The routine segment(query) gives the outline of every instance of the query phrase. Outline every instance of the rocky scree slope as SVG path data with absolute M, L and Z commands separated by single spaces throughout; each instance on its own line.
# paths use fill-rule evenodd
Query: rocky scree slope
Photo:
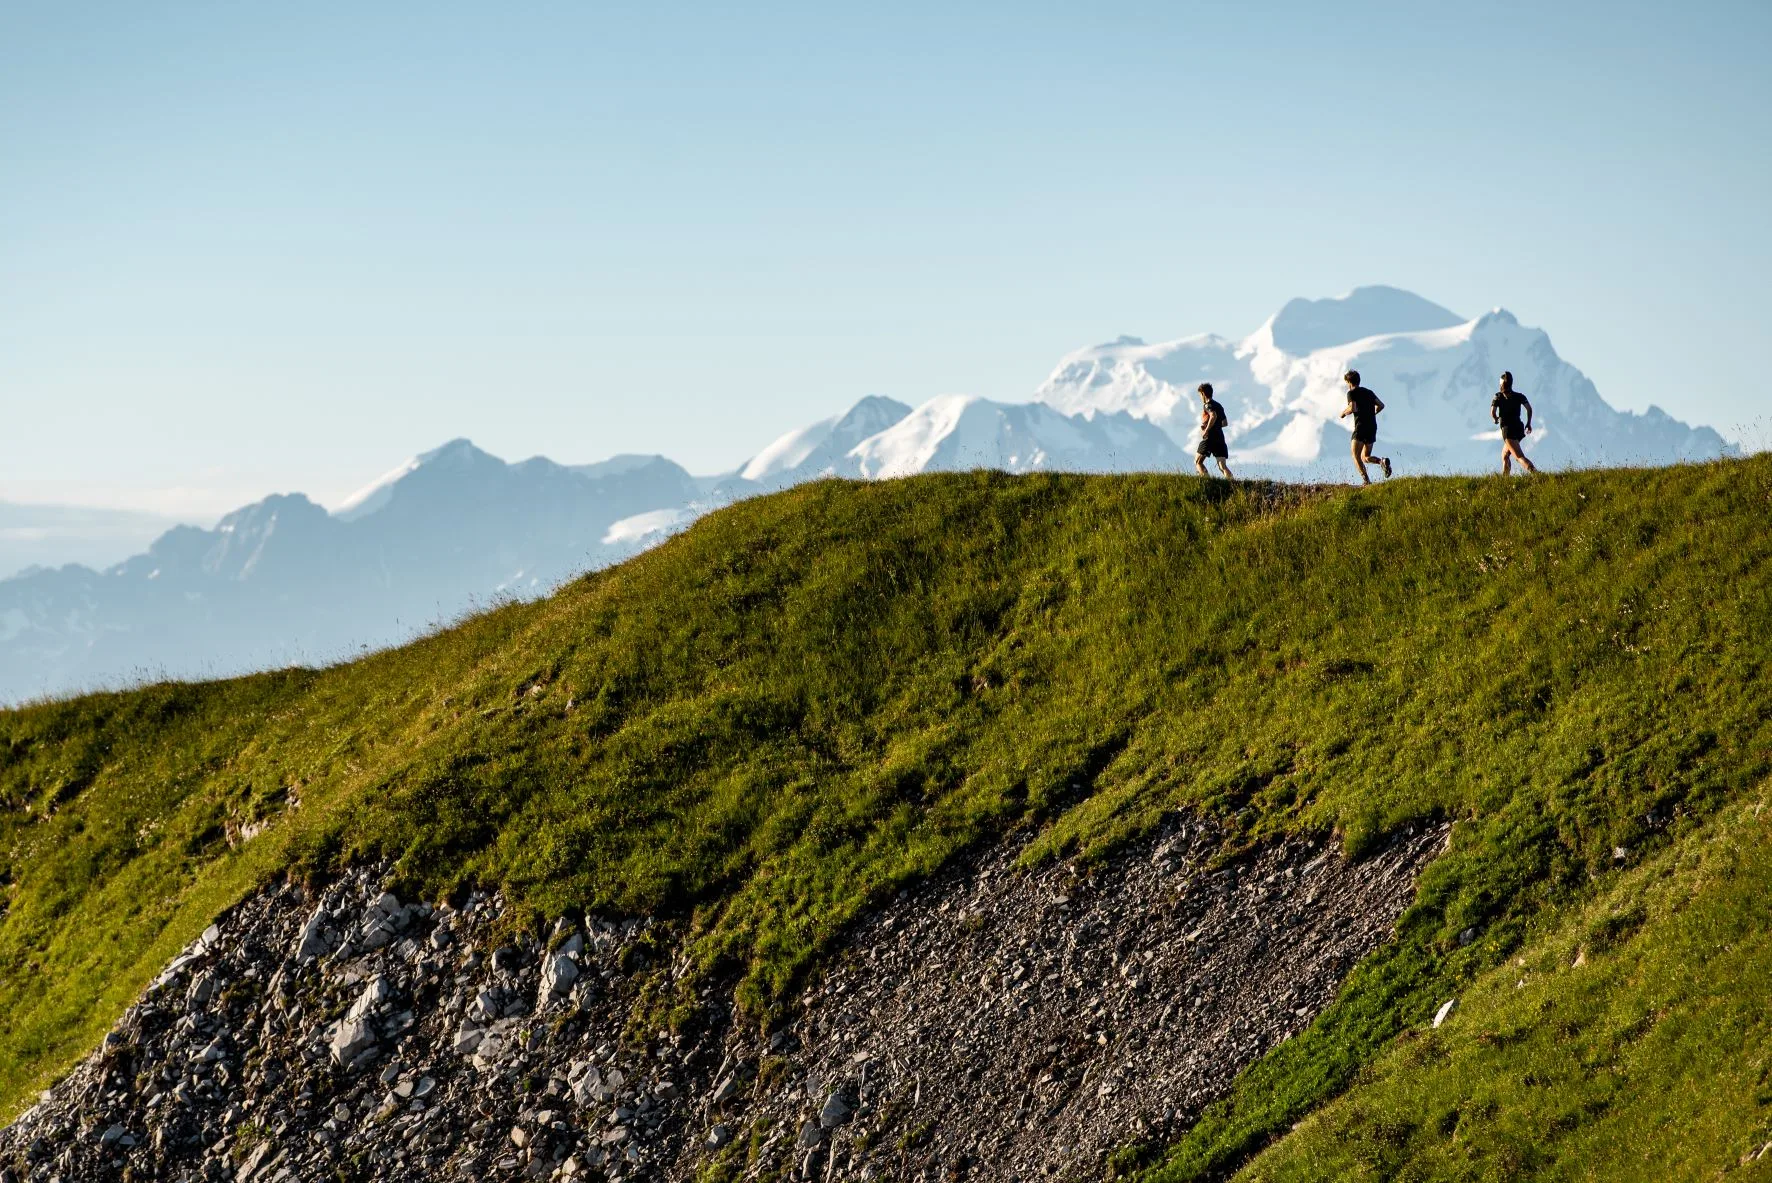
M 1011 848 L 984 852 L 863 919 L 827 971 L 771 1032 L 735 1019 L 723 987 L 698 987 L 699 1022 L 676 1034 L 639 1025 L 649 1000 L 687 980 L 670 932 L 645 920 L 560 922 L 547 942 L 508 935 L 501 898 L 474 892 L 458 908 L 403 902 L 362 869 L 318 893 L 280 884 L 235 907 L 164 971 L 94 1054 L 0 1136 L 0 1180 L 347 1178 L 720 1179 L 1097 1179 L 1117 1147 L 1162 1135 L 1223 1093 L 1243 1066 L 1304 1025 L 1330 1001 L 1344 972 L 1385 938 L 1413 894 L 1414 872 L 1445 843 L 1441 827 L 1404 833 L 1377 855 L 1351 865 L 1332 849 L 1294 838 L 1223 866 L 1214 828 L 1181 819 L 1094 870 L 1056 861 L 1021 870 Z

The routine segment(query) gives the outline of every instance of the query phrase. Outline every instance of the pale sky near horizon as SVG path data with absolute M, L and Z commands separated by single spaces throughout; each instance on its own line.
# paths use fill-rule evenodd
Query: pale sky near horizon
M 1540 327 L 1615 407 L 1651 404 L 1761 447 L 1772 442 L 1760 357 L 1772 308 L 1772 3 L 1640 3 L 786 4 L 134 4 L 0 0 L 0 498 L 140 507 L 203 518 L 275 491 L 300 490 L 331 504 L 414 453 L 461 435 L 500 455 L 586 462 L 622 451 L 663 452 L 701 473 L 730 469 L 777 435 L 878 392 L 912 403 L 953 391 L 1024 401 L 1066 351 L 1128 333 L 1159 341 L 1204 331 L 1245 335 L 1288 299 L 1392 283 L 1471 316 L 1497 304 Z

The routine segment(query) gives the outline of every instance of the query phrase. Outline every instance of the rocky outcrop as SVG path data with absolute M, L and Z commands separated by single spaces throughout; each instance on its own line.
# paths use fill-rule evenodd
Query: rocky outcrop
M 1089 871 L 1063 862 L 1020 871 L 1008 849 L 980 855 L 864 918 L 782 1024 L 769 1032 L 733 1016 L 729 986 L 695 984 L 667 929 L 642 919 L 558 925 L 547 939 L 512 934 L 499 897 L 475 893 L 456 907 L 398 900 L 365 869 L 315 895 L 290 884 L 269 889 L 234 909 L 166 969 L 92 1056 L 0 1135 L 0 1182 L 129 1178 L 267 1183 L 323 1178 L 744 1179 L 1099 1179 L 1105 1155 L 1126 1142 L 1175 1135 L 1255 1057 L 1299 1029 L 1329 1002 L 1348 968 L 1385 938 L 1413 892 L 1414 875 L 1444 835 L 1412 832 L 1358 865 L 1306 843 L 1286 843 L 1230 866 L 1213 867 L 1214 838 L 1184 821 Z M 692 1034 L 660 1032 L 639 1021 L 664 998 L 696 1002 Z

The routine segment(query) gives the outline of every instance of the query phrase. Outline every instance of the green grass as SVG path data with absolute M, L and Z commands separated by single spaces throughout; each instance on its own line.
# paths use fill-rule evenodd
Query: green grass
M 1722 1168 L 1752 1165 L 1740 1178 L 1772 1178 L 1772 1156 L 1750 1158 L 1772 1140 L 1772 917 L 1772 812 L 1738 808 L 1621 879 L 1595 901 L 1470 986 L 1444 1027 L 1401 1040 L 1367 1070 L 1358 1086 L 1255 1161 L 1238 1177 L 1251 1182 L 1363 1179 L 1605 1179 L 1623 1183 L 1715 1178 Z
M 146 979 L 220 908 L 283 868 L 310 874 L 356 858 L 390 857 L 410 889 L 440 894 L 466 881 L 501 884 L 536 917 L 580 909 L 677 915 L 704 971 L 738 974 L 743 1002 L 760 1015 L 791 990 L 859 909 L 980 841 L 1018 830 L 1042 852 L 1104 853 L 1178 806 L 1217 815 L 1232 849 L 1285 829 L 1333 832 L 1356 855 L 1409 820 L 1456 818 L 1454 848 L 1430 868 L 1396 945 L 1364 963 L 1324 1018 L 1253 1068 L 1153 1173 L 1166 1181 L 1221 1174 L 1337 1094 L 1447 995 L 1541 940 L 1614 878 L 1615 845 L 1646 857 L 1679 841 L 1772 774 L 1770 458 L 1661 470 L 1588 473 L 1535 480 L 1403 480 L 1365 490 L 1230 489 L 1190 478 L 941 476 L 871 485 L 821 483 L 727 509 L 639 559 L 572 584 L 545 602 L 501 608 L 411 646 L 336 668 L 103 695 L 0 714 L 0 1105 L 13 1108 L 90 1046 Z M 235 845 L 238 826 L 262 817 L 269 832 Z

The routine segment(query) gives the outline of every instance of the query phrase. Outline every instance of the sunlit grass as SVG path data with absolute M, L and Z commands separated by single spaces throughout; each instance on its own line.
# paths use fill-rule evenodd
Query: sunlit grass
M 1737 807 L 1622 877 L 1596 900 L 1474 982 L 1442 1029 L 1410 1033 L 1361 1074 L 1361 1084 L 1254 1162 L 1239 1178 L 1256 1181 L 1522 1178 L 1659 1182 L 1715 1178 L 1724 1169 L 1755 1165 L 1748 1178 L 1772 1174 L 1772 1155 L 1753 1159 L 1772 1139 L 1772 956 L 1772 811 Z
M 12 1108 L 89 1046 L 170 953 L 265 875 L 385 856 L 412 890 L 441 893 L 469 880 L 503 886 L 535 916 L 581 909 L 679 916 L 704 971 L 734 973 L 756 1014 L 784 995 L 859 909 L 987 837 L 1018 831 L 1041 852 L 1100 853 L 1182 805 L 1219 817 L 1230 849 L 1288 828 L 1335 832 L 1356 855 L 1411 820 L 1459 818 L 1454 849 L 1430 870 L 1396 947 L 1365 963 L 1331 1013 L 1258 1067 L 1179 1149 L 1167 1177 L 1189 1178 L 1233 1160 L 1305 1115 L 1456 985 L 1498 963 L 1613 873 L 1612 849 L 1655 850 L 1772 771 L 1768 700 L 1772 459 L 1583 474 L 1533 480 L 1414 479 L 1358 491 L 1222 485 L 1183 477 L 939 476 L 878 484 L 819 483 L 723 510 L 659 549 L 534 604 L 505 607 L 408 647 L 335 668 L 96 696 L 0 714 L 0 836 L 8 911 L 0 925 L 0 1098 Z M 239 826 L 262 817 L 269 832 L 235 845 Z

